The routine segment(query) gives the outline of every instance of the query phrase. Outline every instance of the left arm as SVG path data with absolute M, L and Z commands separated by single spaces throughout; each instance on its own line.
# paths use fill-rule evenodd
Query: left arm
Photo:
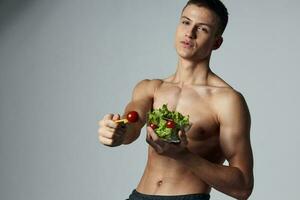
M 251 120 L 249 111 L 246 102 L 240 93 L 234 93 L 236 94 L 231 94 L 224 98 L 219 107 L 220 137 L 220 142 L 221 148 L 229 164 L 229 166 L 215 164 L 194 154 L 190 153 L 181 157 L 184 162 L 199 178 L 216 189 L 222 192 L 240 200 L 244 200 L 248 198 L 252 192 L 254 182 L 253 173 L 253 158 L 250 140 L 250 128 Z

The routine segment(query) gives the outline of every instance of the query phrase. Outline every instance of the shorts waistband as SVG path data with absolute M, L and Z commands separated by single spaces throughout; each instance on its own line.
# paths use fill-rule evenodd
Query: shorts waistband
M 139 193 L 135 188 L 132 192 L 132 193 L 130 196 L 130 200 L 132 199 L 135 200 L 208 200 L 210 199 L 210 195 L 205 193 L 190 194 L 182 195 L 170 195 L 172 196 L 166 195 L 151 195 Z

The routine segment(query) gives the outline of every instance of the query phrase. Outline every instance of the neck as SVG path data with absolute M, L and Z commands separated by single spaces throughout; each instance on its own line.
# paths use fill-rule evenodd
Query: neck
M 200 62 L 196 62 L 189 60 L 184 59 L 180 57 L 179 58 L 176 71 L 173 77 L 174 77 L 173 81 L 177 83 L 181 86 L 186 85 L 196 85 L 194 84 L 203 85 L 208 85 L 208 80 L 210 73 L 211 75 L 211 70 L 209 66 L 209 59 L 206 59 Z

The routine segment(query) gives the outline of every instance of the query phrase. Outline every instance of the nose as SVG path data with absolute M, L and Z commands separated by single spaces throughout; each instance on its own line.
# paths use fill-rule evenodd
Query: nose
M 187 28 L 185 35 L 187 37 L 192 39 L 196 37 L 195 28 L 196 27 L 191 27 Z

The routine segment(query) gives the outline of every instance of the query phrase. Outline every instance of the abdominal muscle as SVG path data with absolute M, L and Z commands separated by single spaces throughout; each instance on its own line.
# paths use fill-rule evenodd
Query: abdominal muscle
M 148 159 L 146 167 L 143 175 L 136 189 L 140 193 L 152 195 L 181 195 L 188 194 L 205 193 L 209 193 L 211 188 L 206 184 L 202 181 L 194 174 L 182 163 L 174 159 L 170 158 L 157 154 L 153 148 L 149 145 L 148 152 Z

